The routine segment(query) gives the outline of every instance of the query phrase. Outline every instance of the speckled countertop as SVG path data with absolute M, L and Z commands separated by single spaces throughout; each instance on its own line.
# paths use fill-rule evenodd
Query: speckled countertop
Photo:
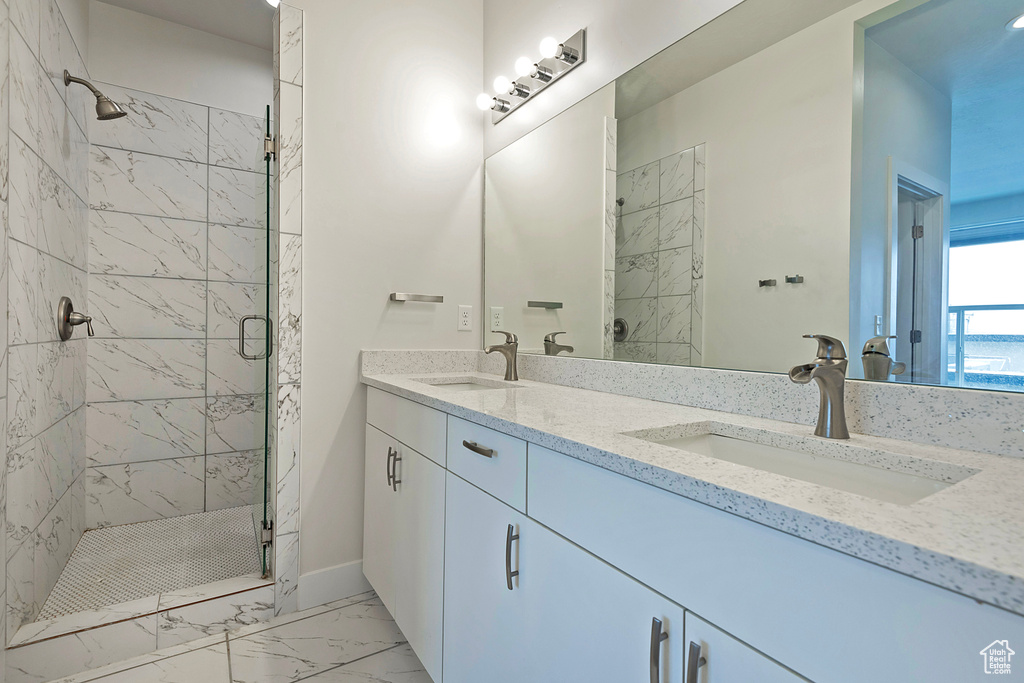
M 1024 459 L 971 452 L 855 434 L 846 443 L 818 439 L 803 425 L 524 380 L 514 389 L 462 392 L 417 381 L 473 377 L 494 381 L 495 375 L 462 372 L 363 375 L 364 383 L 765 525 L 1011 611 L 1024 616 Z M 909 505 L 893 504 L 691 453 L 638 438 L 667 438 L 709 431 L 884 467 L 956 483 Z

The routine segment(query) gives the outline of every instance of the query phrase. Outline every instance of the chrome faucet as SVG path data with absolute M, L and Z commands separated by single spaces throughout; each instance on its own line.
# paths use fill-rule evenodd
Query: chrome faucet
M 553 332 L 548 334 L 544 338 L 544 347 L 546 355 L 557 356 L 560 352 L 574 353 L 574 347 L 569 345 L 563 345 L 556 342 L 557 335 L 564 334 L 566 332 Z
M 518 343 L 518 337 L 513 333 L 502 331 L 495 331 L 495 333 L 505 335 L 506 339 L 505 343 L 486 347 L 484 352 L 488 354 L 493 352 L 497 352 L 503 355 L 507 361 L 507 365 L 504 379 L 507 381 L 518 381 L 517 355 Z
M 844 399 L 845 378 L 848 362 L 845 347 L 840 340 L 824 335 L 804 335 L 804 338 L 816 339 L 818 343 L 817 357 L 814 362 L 794 367 L 789 372 L 790 379 L 795 383 L 808 384 L 812 379 L 817 382 L 821 397 L 817 424 L 815 435 L 832 439 L 850 439 L 846 421 Z

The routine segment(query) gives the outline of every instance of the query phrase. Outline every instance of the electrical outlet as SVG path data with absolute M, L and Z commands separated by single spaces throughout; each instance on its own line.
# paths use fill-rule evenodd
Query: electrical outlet
M 490 331 L 493 332 L 501 330 L 504 328 L 504 314 L 503 307 L 490 307 Z
M 457 331 L 472 331 L 472 306 L 468 305 L 459 305 L 458 310 L 458 316 Z
M 882 329 L 883 317 L 880 315 L 876 315 L 874 320 L 875 332 L 876 337 L 882 335 Z

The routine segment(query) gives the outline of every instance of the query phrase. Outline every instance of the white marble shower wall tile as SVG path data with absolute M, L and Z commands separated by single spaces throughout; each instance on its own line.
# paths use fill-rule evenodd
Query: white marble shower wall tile
M 657 362 L 662 364 L 685 365 L 689 365 L 691 354 L 691 348 L 689 344 L 664 343 L 657 343 Z
M 275 587 L 275 616 L 291 613 L 298 610 L 298 596 L 297 592 L 299 573 L 299 533 L 278 535 L 275 539 L 275 558 L 274 565 Z
M 695 150 L 691 148 L 680 153 L 672 155 L 660 161 L 660 203 L 667 203 L 692 196 L 694 192 L 694 164 Z
M 283 3 L 280 7 L 279 26 L 279 51 L 280 81 L 302 86 L 303 82 L 303 15 L 302 11 Z
M 69 296 L 79 309 L 84 306 L 87 298 L 86 280 L 87 276 L 86 272 L 41 251 L 38 258 L 38 266 L 40 282 L 39 296 L 36 304 L 39 323 L 39 341 L 60 341 L 55 318 L 56 305 L 62 296 Z M 81 339 L 85 337 L 86 330 L 80 327 L 76 331 L 75 337 Z M 81 227 L 84 231 L 84 222 Z
M 656 362 L 657 353 L 656 344 L 652 342 L 614 342 L 614 360 L 620 360 L 638 362 L 647 362 L 651 363 Z
M 615 298 L 615 272 L 607 269 L 604 273 L 604 302 L 603 351 L 603 358 L 608 359 L 613 358 L 614 350 L 613 344 L 614 338 Z
M 89 402 L 167 398 L 183 398 L 204 396 L 205 390 L 206 344 L 199 340 L 112 340 L 90 339 L 89 344 L 87 398 Z
M 302 294 L 301 266 L 302 262 L 302 236 L 281 234 L 281 240 L 278 312 L 278 383 L 290 383 L 300 381 L 301 369 Z
M 618 219 L 616 233 L 615 256 L 620 257 L 648 253 L 658 250 L 659 221 L 659 208 L 652 208 L 629 214 L 624 215 Z
M 89 404 L 87 411 L 88 426 L 87 457 L 89 466 L 108 465 L 200 455 L 205 452 L 205 398 L 113 402 Z
M 35 435 L 37 390 L 35 384 L 38 344 L 30 344 L 8 347 L 7 362 L 8 369 L 7 392 L 7 437 L 8 449 L 14 448 L 22 444 Z
M 690 303 L 691 299 L 689 294 L 684 296 L 663 296 L 658 299 L 658 325 L 657 342 L 689 343 L 691 327 Z
M 278 388 L 278 412 L 276 460 L 277 467 L 276 502 L 275 507 L 278 533 L 283 534 L 297 532 L 299 525 L 299 513 L 300 465 L 299 456 L 300 452 L 301 390 L 299 385 L 283 385 Z
M 693 275 L 694 279 L 703 279 L 703 274 L 704 239 L 705 217 L 705 191 L 697 191 L 694 195 L 693 234 Z
M 40 215 L 41 219 L 37 245 L 39 249 L 80 269 L 85 269 L 88 250 L 87 241 L 88 206 L 58 175 L 44 165 L 40 171 L 39 182 Z
M 690 294 L 692 290 L 692 249 L 687 247 L 661 251 L 658 255 L 659 261 L 658 296 L 669 296 Z
M 266 285 L 245 284 L 229 282 L 210 282 L 208 310 L 209 325 L 208 338 L 231 339 L 237 340 L 239 333 L 239 321 L 246 315 L 266 315 Z M 246 338 L 254 340 L 263 340 L 265 336 L 265 324 L 259 320 L 246 321 L 245 334 Z
M 71 523 L 71 496 L 67 493 L 48 514 L 37 530 L 34 566 L 34 580 L 35 600 L 38 605 L 44 604 L 72 552 L 76 539 L 72 538 Z
M 228 226 L 212 224 L 209 228 L 209 279 L 236 282 L 266 283 L 268 235 L 265 229 L 235 226 Z
M 34 535 L 37 528 L 56 501 L 52 498 L 47 459 L 40 446 L 38 438 L 34 438 L 26 443 L 11 450 L 7 457 L 6 474 L 8 490 L 7 494 L 8 502 L 6 535 L 8 553 L 12 555 L 22 550 L 22 544 L 28 542 L 31 546 L 28 552 L 34 552 Z M 33 562 L 28 562 L 30 568 Z
M 214 223 L 262 228 L 266 226 L 266 207 L 265 196 L 259 187 L 267 182 L 263 174 L 211 166 L 209 170 L 209 220 Z
M 630 328 L 625 342 L 656 342 L 657 326 L 657 297 L 649 298 L 616 300 L 614 318 L 623 318 Z
M 213 165 L 256 172 L 264 170 L 263 151 L 266 130 L 263 118 L 214 108 L 210 110 L 209 163 Z
M 35 59 L 35 50 L 25 43 L 26 36 L 15 22 L 16 31 L 12 32 L 10 44 L 10 130 L 32 149 L 39 153 L 40 137 L 40 111 L 42 94 L 42 73 Z M 38 0 L 18 0 L 17 5 L 33 5 L 36 15 L 36 33 L 30 40 L 38 41 Z M 12 20 L 16 19 L 17 11 L 12 7 Z
M 700 144 L 695 149 L 694 191 L 701 191 L 705 189 L 706 161 L 705 162 L 706 148 L 706 144 Z
M 213 396 L 248 394 L 260 393 L 266 381 L 265 372 L 262 368 L 264 361 L 243 359 L 238 352 L 238 340 L 234 339 L 208 339 L 207 344 L 207 394 Z
M 85 472 L 86 511 L 88 528 L 93 528 L 173 517 L 204 511 L 205 456 L 89 468 Z
M 6 606 L 7 642 L 11 641 L 18 629 L 24 624 L 34 621 L 39 612 L 40 605 L 35 602 L 34 580 L 35 532 L 31 532 L 27 537 L 17 542 L 7 541 L 7 549 Z
M 657 206 L 659 202 L 659 162 L 654 162 L 645 166 L 617 175 L 617 196 L 622 200 L 621 211 L 622 215 Z
M 693 237 L 693 197 L 660 206 L 659 241 L 659 249 L 671 249 L 692 245 Z
M 201 222 L 96 210 L 91 210 L 90 215 L 89 238 L 90 242 L 89 267 L 91 273 L 204 279 L 206 274 L 207 251 L 206 224 Z
M 206 494 L 206 511 L 250 505 L 256 500 L 258 488 L 263 480 L 265 454 L 263 450 L 251 450 L 235 453 L 210 454 L 206 456 Z
M 40 324 L 38 302 L 40 295 L 39 255 L 36 249 L 11 239 L 8 243 L 9 275 L 8 344 L 21 344 L 37 342 L 40 337 Z
M 41 3 L 37 0 L 8 0 L 11 23 L 26 40 L 33 53 L 37 53 L 39 48 L 39 34 L 41 18 Z
M 88 309 L 93 317 L 97 338 L 205 338 L 206 332 L 207 298 L 206 283 L 202 281 L 147 277 L 93 275 L 89 279 Z
M 9 157 L 10 137 L 9 133 L 10 105 L 10 40 L 12 31 L 9 19 L 9 12 L 5 2 L 0 7 L 0 74 L 4 74 L 0 81 L 0 130 L 6 134 L 0 135 L 0 200 L 7 203 L 9 196 L 8 188 L 9 176 Z M 0 619 L 4 613 L 0 611 Z
M 252 394 L 254 395 L 213 396 L 206 398 L 206 453 L 218 453 L 251 450 L 261 447 L 264 441 L 265 414 L 267 398 L 265 394 Z
M 89 198 L 92 209 L 108 210 L 193 220 L 205 220 L 207 216 L 207 166 L 192 162 L 92 145 L 91 150 Z
M 658 254 L 649 253 L 636 256 L 625 257 L 616 259 L 615 290 L 617 299 L 638 298 L 656 296 L 658 289 L 657 277 L 658 271 Z
M 302 151 L 303 117 L 302 87 L 282 82 L 280 96 L 279 138 L 280 142 L 280 160 L 278 170 L 278 180 L 280 199 L 280 232 L 288 234 L 302 234 L 302 178 L 303 156 Z
M 157 629 L 157 615 L 153 614 L 40 642 L 13 648 L 7 651 L 7 683 L 41 683 L 74 673 L 95 668 L 152 651 L 156 647 Z
M 165 156 L 201 163 L 207 163 L 208 119 L 208 110 L 205 106 L 101 82 L 97 87 L 126 111 L 128 116 L 108 121 L 99 121 L 92 117 L 89 125 L 90 141 L 96 145 Z
M 11 140 L 9 164 L 10 171 L 8 215 L 9 236 L 27 245 L 36 246 L 42 212 L 39 179 L 41 162 L 35 152 L 18 137 L 11 135 Z
M 41 74 L 39 125 L 40 140 L 38 151 L 42 159 L 81 197 L 85 197 L 87 190 L 88 139 L 78 122 L 74 119 L 57 90 L 49 82 L 45 74 Z

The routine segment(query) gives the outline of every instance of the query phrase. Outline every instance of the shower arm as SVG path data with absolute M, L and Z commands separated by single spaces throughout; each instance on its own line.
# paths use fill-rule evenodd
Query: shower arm
M 65 86 L 69 86 L 72 83 L 77 83 L 85 86 L 90 89 L 97 98 L 104 97 L 102 93 L 94 86 L 89 82 L 83 79 L 72 76 L 68 70 L 64 70 L 64 80 Z

